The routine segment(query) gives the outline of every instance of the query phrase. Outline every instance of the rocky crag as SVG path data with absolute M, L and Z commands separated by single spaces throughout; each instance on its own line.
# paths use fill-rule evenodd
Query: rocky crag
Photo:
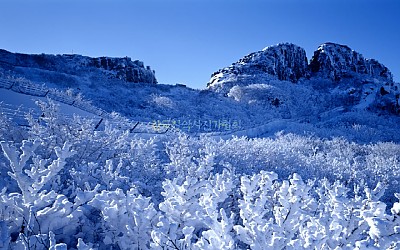
M 339 91 L 348 95 L 349 99 L 353 99 L 352 104 L 359 108 L 368 108 L 372 107 L 398 113 L 400 112 L 399 93 L 399 84 L 393 81 L 393 77 L 389 69 L 374 59 L 366 59 L 359 53 L 351 49 L 347 46 L 333 43 L 324 43 L 315 51 L 309 63 L 304 49 L 296 45 L 288 43 L 283 43 L 273 46 L 267 47 L 260 51 L 249 54 L 226 68 L 221 69 L 213 73 L 210 80 L 207 85 L 207 88 L 216 92 L 226 94 L 235 86 L 249 86 L 255 84 L 269 84 L 281 81 L 287 81 L 296 84 L 308 84 L 311 82 L 318 89 L 322 88 L 317 83 L 328 85 L 328 91 Z

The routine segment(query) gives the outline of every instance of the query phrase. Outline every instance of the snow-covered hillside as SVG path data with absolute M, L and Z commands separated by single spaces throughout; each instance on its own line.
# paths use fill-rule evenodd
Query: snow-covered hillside
M 206 90 L 196 90 L 179 85 L 148 84 L 156 82 L 153 72 L 143 67 L 143 63 L 125 58 L 92 58 L 75 55 L 31 55 L 14 54 L 3 51 L 2 66 L 0 76 L 7 81 L 16 81 L 58 90 L 91 102 L 91 105 L 109 113 L 117 112 L 128 119 L 146 123 L 152 123 L 157 130 L 161 127 L 174 126 L 188 133 L 207 133 L 211 132 L 243 134 L 246 130 L 255 130 L 278 119 L 291 119 L 305 127 L 307 132 L 320 134 L 320 128 L 332 130 L 332 135 L 348 135 L 343 131 L 355 124 L 374 130 L 378 129 L 371 124 L 371 119 L 380 124 L 390 124 L 389 129 L 396 129 L 391 124 L 396 124 L 397 116 L 391 115 L 399 112 L 399 84 L 394 82 L 388 69 L 374 60 L 368 60 L 346 46 L 329 43 L 321 45 L 315 53 L 309 64 L 304 50 L 298 46 L 286 43 L 268 47 L 261 51 L 250 54 L 232 65 L 213 74 Z M 151 74 L 153 78 L 141 83 L 128 82 L 125 68 L 117 68 L 133 63 L 142 71 L 141 75 Z M 397 140 L 397 133 L 381 133 L 385 136 L 379 138 L 383 140 Z M 254 136 L 262 136 L 263 131 L 259 129 L 259 133 L 248 133 Z M 279 127 L 265 134 L 278 132 Z M 357 117 L 364 116 L 364 120 Z
M 140 62 L 125 58 L 92 58 L 76 55 L 26 55 L 0 51 L 0 223 L 0 249 L 320 249 L 400 249 L 400 189 L 400 143 L 399 84 L 394 82 L 390 71 L 376 60 L 368 59 L 344 45 L 329 43 L 321 45 L 308 63 L 305 51 L 298 46 L 286 43 L 272 46 L 246 56 L 230 66 L 214 73 L 205 90 L 195 90 L 185 86 L 156 84 L 154 72 Z

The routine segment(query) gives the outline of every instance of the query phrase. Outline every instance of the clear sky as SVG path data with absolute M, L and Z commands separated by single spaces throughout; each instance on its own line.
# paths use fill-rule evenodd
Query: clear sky
M 393 73 L 396 81 L 400 81 L 400 0 L 319 0 L 191 0 L 25 0 L 0 0 L 0 47 L 13 52 L 30 53 L 50 53 L 54 54 L 75 53 L 90 56 L 106 56 L 119 57 L 126 56 L 144 61 L 145 65 L 149 65 L 155 70 L 158 81 L 167 84 L 184 83 L 194 88 L 204 89 L 212 73 L 220 68 L 227 66 L 249 53 L 260 50 L 267 46 L 283 42 L 290 42 L 305 48 L 309 59 L 320 44 L 328 41 L 345 44 L 369 58 L 374 58 L 387 66 Z

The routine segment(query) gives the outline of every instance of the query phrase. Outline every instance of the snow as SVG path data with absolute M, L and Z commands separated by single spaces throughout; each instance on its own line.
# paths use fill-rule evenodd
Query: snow
M 38 106 L 34 103 L 38 100 L 47 101 L 47 98 L 41 97 L 37 97 L 30 95 L 15 92 L 11 90 L 0 88 L 1 101 L 5 104 L 11 105 L 15 107 L 20 107 L 26 111 L 30 109 L 37 110 Z M 59 102 L 55 101 L 59 106 L 62 113 L 68 116 L 78 115 L 83 117 L 92 118 L 99 118 L 99 116 L 80 109 L 76 107 Z
M 278 74 L 281 66 L 303 57 L 301 48 L 287 43 L 251 54 L 233 66 L 216 73 L 214 85 L 204 90 L 195 90 L 179 86 L 139 84 L 134 85 L 96 73 L 81 71 L 79 75 L 61 74 L 37 69 L 25 69 L 25 79 L 7 76 L 0 72 L 0 153 L 0 218 L 0 248 L 23 249 L 332 249 L 395 249 L 400 247 L 400 209 L 398 184 L 400 180 L 400 118 L 389 105 L 396 100 L 396 84 L 389 84 L 382 78 L 360 73 L 337 82 L 323 74 L 294 82 L 290 78 L 297 65 Z M 322 52 L 332 53 L 327 46 L 334 48 L 335 53 L 347 52 L 347 48 L 330 45 L 323 46 Z M 229 123 L 234 121 L 235 126 L 205 127 L 209 123 Z M 72 55 L 69 66 L 73 66 L 73 60 L 84 64 L 87 59 Z M 271 67 L 266 72 L 252 68 L 262 60 L 261 66 Z M 63 79 L 53 82 L 39 77 L 39 71 L 51 79 Z M 44 97 L 52 87 L 53 102 Z M 76 105 L 91 100 L 92 106 Z M 382 86 L 389 93 L 379 93 Z M 31 108 L 33 115 L 24 117 Z M 292 55 L 283 56 L 281 49 Z M 21 119 L 29 126 L 21 126 Z M 267 58 L 276 52 L 277 57 Z M 78 107 L 93 107 L 84 110 Z
M 397 203 L 394 203 L 392 210 L 391 210 L 393 214 L 400 214 L 400 203 L 396 202 Z
M 366 94 L 366 95 L 365 99 L 360 102 L 359 104 L 354 107 L 357 109 L 366 109 L 366 108 L 371 106 L 375 99 L 375 94 L 373 91 L 372 93 Z

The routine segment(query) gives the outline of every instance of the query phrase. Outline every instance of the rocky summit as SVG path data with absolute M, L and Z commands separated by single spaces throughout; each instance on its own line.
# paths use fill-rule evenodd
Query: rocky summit
M 306 53 L 304 49 L 296 45 L 288 43 L 284 43 L 275 46 L 267 47 L 261 51 L 252 53 L 239 60 L 239 61 L 226 68 L 221 69 L 214 73 L 213 73 L 210 81 L 208 85 L 210 86 L 214 83 L 231 76 L 243 74 L 251 75 L 258 74 L 267 74 L 271 76 L 271 78 L 275 78 L 279 80 L 286 80 L 296 82 L 298 79 L 307 75 L 308 67 Z
M 388 68 L 374 59 L 366 59 L 359 53 L 351 49 L 347 46 L 328 42 L 323 44 L 315 51 L 313 56 L 309 64 L 304 49 L 296 45 L 288 43 L 283 43 L 268 47 L 260 51 L 249 54 L 230 66 L 219 70 L 213 73 L 207 86 L 212 88 L 222 82 L 227 82 L 238 79 L 243 76 L 263 76 L 271 80 L 281 80 L 297 82 L 301 79 L 308 79 L 315 77 L 330 79 L 334 81 L 339 81 L 345 78 L 351 78 L 360 75 L 369 78 L 374 78 L 391 83 L 393 79 L 392 75 Z
M 348 104 L 353 105 L 357 108 L 377 108 L 383 110 L 388 110 L 398 114 L 400 110 L 399 100 L 400 92 L 398 83 L 394 83 L 392 74 L 388 68 L 374 59 L 366 59 L 359 53 L 351 49 L 347 46 L 328 42 L 321 45 L 314 53 L 309 63 L 304 49 L 294 44 L 284 43 L 268 47 L 260 51 L 249 54 L 230 66 L 219 70 L 212 74 L 207 86 L 210 90 L 227 95 L 232 94 L 232 90 L 238 92 L 238 87 L 245 88 L 260 84 L 272 85 L 277 89 L 282 88 L 282 81 L 312 86 L 314 91 L 320 95 L 322 90 L 333 93 L 339 93 L 345 99 Z
M 366 59 L 359 53 L 351 49 L 347 46 L 333 43 L 324 43 L 314 53 L 309 65 L 309 69 L 311 73 L 337 81 L 339 81 L 343 78 L 349 78 L 353 77 L 357 74 L 380 79 L 389 82 L 393 82 L 393 78 L 388 68 L 374 59 Z

